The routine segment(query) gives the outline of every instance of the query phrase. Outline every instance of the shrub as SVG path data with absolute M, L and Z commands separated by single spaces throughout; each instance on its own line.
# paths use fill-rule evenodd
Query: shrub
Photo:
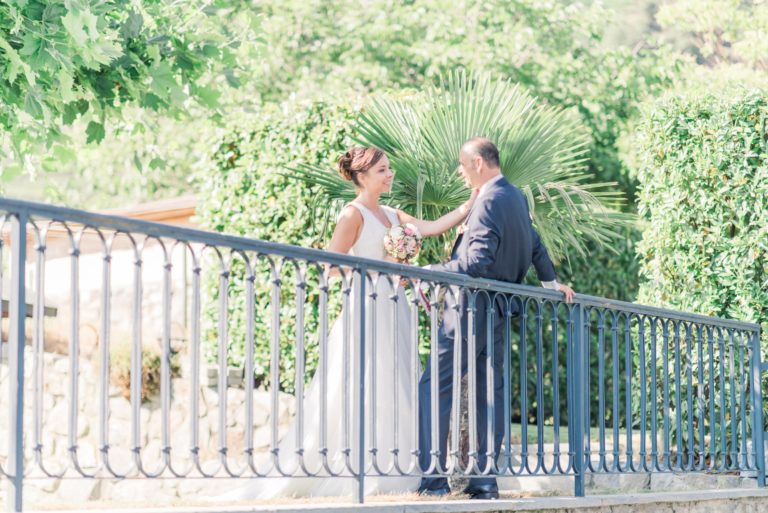
M 162 350 L 155 345 L 147 345 L 142 347 L 142 374 L 141 399 L 142 403 L 159 394 L 161 387 Z M 131 382 L 131 351 L 132 343 L 128 341 L 121 341 L 116 343 L 111 347 L 110 362 L 110 382 L 121 389 L 121 395 L 130 400 Z M 170 365 L 171 377 L 178 377 L 180 373 L 180 366 L 177 357 L 172 353 Z
M 665 99 L 648 112 L 639 132 L 639 151 L 641 155 L 639 209 L 647 221 L 638 249 L 642 263 L 641 271 L 644 281 L 640 289 L 640 300 L 647 303 L 693 312 L 766 324 L 768 299 L 768 247 L 765 242 L 768 231 L 768 126 L 768 93 L 752 92 L 729 98 L 710 96 L 676 96 Z
M 332 167 L 342 150 L 352 143 L 349 128 L 358 111 L 355 107 L 321 102 L 299 101 L 266 108 L 250 127 L 235 127 L 221 138 L 214 155 L 216 168 L 198 177 L 202 193 L 198 213 L 201 223 L 208 228 L 230 234 L 309 247 L 324 247 L 325 228 L 332 222 L 331 216 L 319 219 L 312 188 L 285 177 L 286 168 L 304 164 Z M 230 276 L 227 333 L 228 365 L 243 367 L 245 362 L 245 295 L 244 266 L 241 260 L 233 260 Z M 255 381 L 267 381 L 270 355 L 270 303 L 261 298 L 269 298 L 271 282 L 266 264 L 260 260 L 256 270 L 260 278 L 255 281 Z M 280 387 L 287 391 L 293 391 L 295 326 L 296 322 L 292 271 L 287 268 L 282 272 L 280 350 Z M 307 376 L 311 375 L 317 360 L 315 336 L 318 324 L 317 296 L 307 296 L 305 325 L 307 336 Z M 218 349 L 218 309 L 212 301 L 204 314 L 204 344 L 207 361 L 215 361 Z M 218 298 L 218 278 L 211 275 L 208 284 L 209 298 Z M 308 279 L 316 281 L 316 272 L 309 270 Z M 331 309 L 338 308 L 337 303 L 331 303 Z M 316 294 L 316 286 L 309 289 Z
M 762 325 L 762 349 L 768 348 L 768 254 L 768 115 L 768 92 L 757 90 L 752 92 L 738 91 L 730 97 L 691 93 L 663 98 L 647 111 L 638 133 L 639 175 L 641 187 L 639 195 L 639 210 L 647 220 L 638 249 L 644 281 L 640 286 L 639 300 L 644 303 L 702 314 L 758 323 Z

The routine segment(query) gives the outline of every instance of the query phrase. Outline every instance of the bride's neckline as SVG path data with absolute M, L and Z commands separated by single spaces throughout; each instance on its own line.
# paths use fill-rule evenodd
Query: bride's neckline
M 393 224 L 382 207 L 382 212 L 390 225 L 388 225 L 382 222 L 378 217 L 371 209 L 359 202 L 353 201 L 351 203 L 361 207 L 368 211 L 372 215 L 375 220 L 385 228 L 388 229 L 392 228 Z

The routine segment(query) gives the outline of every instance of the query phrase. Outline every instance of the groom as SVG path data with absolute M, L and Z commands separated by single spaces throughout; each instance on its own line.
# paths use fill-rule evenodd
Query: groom
M 469 188 L 480 188 L 480 192 L 453 248 L 451 259 L 447 264 L 433 265 L 432 269 L 521 284 L 532 263 L 543 286 L 563 291 L 567 302 L 572 302 L 574 291 L 557 282 L 553 264 L 537 233 L 532 226 L 526 198 L 520 190 L 508 182 L 500 172 L 498 149 L 490 140 L 478 137 L 464 142 L 459 155 L 459 172 Z M 467 372 L 468 357 L 476 360 L 477 441 L 477 464 L 481 470 L 486 467 L 488 454 L 499 455 L 503 434 L 503 363 L 505 356 L 503 338 L 505 318 L 498 302 L 494 301 L 492 341 L 487 333 L 488 299 L 478 293 L 475 306 L 475 353 L 467 355 L 467 300 L 465 292 L 459 300 L 461 324 L 462 376 Z M 431 359 L 419 382 L 419 431 L 420 465 L 424 473 L 429 469 L 434 451 L 439 451 L 440 467 L 445 468 L 448 429 L 452 397 L 454 346 L 456 317 L 447 306 L 438 333 L 438 448 L 432 448 L 431 401 Z M 489 350 L 493 356 L 493 371 L 494 439 L 488 448 L 487 427 L 486 361 Z M 498 488 L 494 477 L 471 478 L 470 485 L 463 491 L 475 499 L 498 499 Z M 442 496 L 451 492 L 446 477 L 423 477 L 419 490 L 420 495 Z

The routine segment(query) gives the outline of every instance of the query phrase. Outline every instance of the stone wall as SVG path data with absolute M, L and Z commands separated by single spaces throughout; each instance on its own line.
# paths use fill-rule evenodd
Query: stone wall
M 31 478 L 25 482 L 25 502 L 35 504 L 79 501 L 99 499 L 123 501 L 140 494 L 155 497 L 159 500 L 172 500 L 193 495 L 214 495 L 222 493 L 222 481 L 218 479 L 124 479 L 36 479 L 44 475 L 33 460 L 34 432 L 35 426 L 31 352 L 28 347 L 25 357 L 25 445 L 27 464 L 32 470 Z M 54 473 L 67 466 L 71 467 L 68 446 L 69 402 L 68 395 L 70 380 L 68 356 L 45 352 L 43 361 L 44 373 L 42 403 L 42 420 L 41 454 L 45 468 Z M 76 431 L 77 461 L 86 473 L 94 472 L 100 464 L 99 370 L 90 359 L 81 358 L 79 362 L 77 425 Z M 111 385 L 109 389 L 109 414 L 108 418 L 109 464 L 119 474 L 132 468 L 132 407 L 122 388 Z M 206 380 L 201 375 L 198 404 L 199 456 L 207 473 L 219 466 L 219 408 L 220 396 L 217 389 L 206 386 Z M 170 412 L 171 457 L 175 468 L 187 468 L 190 464 L 190 380 L 186 377 L 172 379 L 172 396 Z M 148 471 L 160 468 L 162 460 L 162 414 L 159 398 L 153 397 L 139 408 L 140 444 L 143 464 Z M 244 443 L 245 391 L 240 388 L 228 388 L 226 438 L 230 463 L 241 468 Z M 253 393 L 253 420 L 254 446 L 257 456 L 267 453 L 271 437 L 270 397 L 267 392 L 260 390 Z M 294 413 L 294 397 L 280 393 L 279 423 L 281 435 L 285 433 Z M 4 360 L 0 365 L 0 411 L 6 412 L 8 407 L 8 364 Z M 8 420 L 6 415 L 0 415 L 0 465 L 5 465 L 7 456 Z M 70 468 L 67 477 L 79 475 Z

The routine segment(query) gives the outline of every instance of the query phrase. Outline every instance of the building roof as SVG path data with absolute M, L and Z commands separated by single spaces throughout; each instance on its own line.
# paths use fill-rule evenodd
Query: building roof
M 140 204 L 129 207 L 102 210 L 101 213 L 175 225 L 191 227 L 199 227 L 198 223 L 193 220 L 195 212 L 197 201 L 195 197 L 190 195 L 181 197 L 159 200 Z
M 196 210 L 196 200 L 193 195 L 142 203 L 129 207 L 101 210 L 100 213 L 174 225 L 195 228 L 199 228 L 199 225 L 194 218 Z M 49 227 L 46 239 L 46 259 L 57 258 L 68 255 L 71 243 L 67 230 L 61 224 L 55 223 Z M 95 234 L 88 234 L 81 239 L 79 248 L 81 253 L 93 253 L 101 251 L 101 244 Z M 116 249 L 125 249 L 128 242 L 121 237 L 112 248 Z M 29 244 L 33 244 L 33 234 L 28 231 L 27 239 Z M 4 234 L 6 239 L 9 234 Z

